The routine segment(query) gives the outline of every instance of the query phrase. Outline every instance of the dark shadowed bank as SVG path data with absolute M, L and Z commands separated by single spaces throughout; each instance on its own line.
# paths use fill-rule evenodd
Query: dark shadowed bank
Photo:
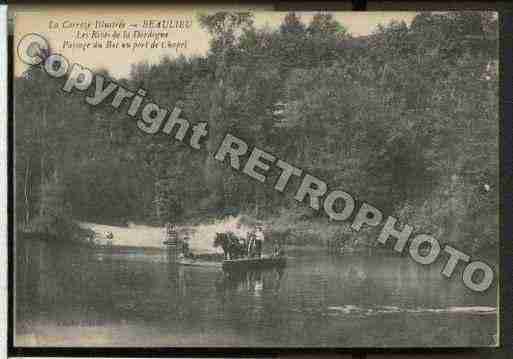
M 272 188 L 279 173 L 272 169 L 264 185 L 212 159 L 224 134 L 231 133 L 326 181 L 331 188 L 340 188 L 427 233 L 471 251 L 498 246 L 498 182 L 497 19 L 489 12 L 453 12 L 444 14 L 419 13 L 410 25 L 394 22 L 379 28 L 368 37 L 354 37 L 328 14 L 317 14 L 309 24 L 304 24 L 293 12 L 287 15 L 278 29 L 254 28 L 251 14 L 220 13 L 199 17 L 204 29 L 213 35 L 209 53 L 203 57 L 163 59 L 159 64 L 134 64 L 129 78 L 116 80 L 132 89 L 147 88 L 148 98 L 170 109 L 177 105 L 191 123 L 208 121 L 209 135 L 200 152 L 165 135 L 144 135 L 124 112 L 107 106 L 91 107 L 84 102 L 83 93 L 70 95 L 61 92 L 62 82 L 46 75 L 39 67 L 32 68 L 22 77 L 15 79 L 15 150 L 16 222 L 18 233 L 44 235 L 50 239 L 80 240 L 91 235 L 74 224 L 74 220 L 121 225 L 130 221 L 160 226 L 167 222 L 182 224 L 201 223 L 230 214 L 241 214 L 266 223 L 272 236 L 295 244 L 326 242 L 348 234 L 352 248 L 374 246 L 377 233 L 352 233 L 346 224 L 330 223 L 323 214 L 295 201 L 293 192 L 279 193 Z M 108 76 L 108 69 L 99 71 Z

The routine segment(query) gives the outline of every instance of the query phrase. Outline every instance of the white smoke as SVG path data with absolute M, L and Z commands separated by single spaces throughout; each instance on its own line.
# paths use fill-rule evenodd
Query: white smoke
M 241 223 L 241 217 L 239 216 L 235 217 L 231 216 L 222 220 L 218 220 L 210 224 L 203 224 L 187 228 L 191 231 L 189 235 L 190 239 L 189 244 L 190 249 L 195 253 L 219 253 L 223 251 L 220 248 L 216 249 L 213 245 L 216 233 L 228 232 L 230 231 L 239 236 L 245 238 L 248 232 L 253 229 L 249 226 L 245 225 Z

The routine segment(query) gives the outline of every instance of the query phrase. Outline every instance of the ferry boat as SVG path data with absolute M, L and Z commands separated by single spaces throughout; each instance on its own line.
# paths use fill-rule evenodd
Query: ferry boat
M 286 266 L 287 260 L 285 256 L 263 256 L 259 258 L 242 258 L 230 260 L 223 260 L 222 265 L 222 269 L 225 271 L 239 271 L 260 269 L 275 268 L 281 268 Z

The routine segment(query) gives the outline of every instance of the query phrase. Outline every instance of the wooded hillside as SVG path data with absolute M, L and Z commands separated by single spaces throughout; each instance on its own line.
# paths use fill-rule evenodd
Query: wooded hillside
M 213 160 L 213 152 L 227 131 L 372 204 L 412 224 L 475 249 L 498 243 L 498 92 L 497 63 L 498 47 L 497 20 L 488 12 L 419 13 L 410 25 L 393 22 L 365 37 L 355 38 L 328 13 L 317 14 L 307 25 L 293 12 L 287 15 L 278 29 L 254 28 L 251 13 L 219 13 L 199 18 L 204 29 L 212 34 L 211 50 L 204 57 L 165 59 L 159 64 L 135 63 L 128 79 L 115 79 L 135 90 L 141 86 L 149 91 L 148 96 L 161 106 L 182 108 L 182 116 L 193 123 L 205 121 L 210 125 L 206 151 L 196 151 L 166 135 L 142 135 L 133 120 L 111 107 L 90 107 L 83 99 L 83 94 L 70 95 L 60 90 L 62 83 L 34 67 L 22 78 L 15 79 L 15 157 L 16 215 L 18 228 L 49 226 L 57 232 L 56 222 L 67 224 L 71 219 L 117 225 L 132 221 L 151 224 L 192 221 L 241 212 L 259 218 L 287 215 L 304 221 L 317 221 L 320 214 L 296 202 L 291 195 L 283 194 Z

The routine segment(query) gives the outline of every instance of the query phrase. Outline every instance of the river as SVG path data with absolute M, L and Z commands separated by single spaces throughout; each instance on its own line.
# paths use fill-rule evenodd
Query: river
M 15 346 L 156 346 L 161 347 L 190 346 L 291 346 L 354 347 L 483 346 L 494 345 L 497 324 L 495 287 L 484 293 L 475 293 L 465 288 L 457 274 L 450 281 L 440 275 L 442 263 L 424 267 L 407 258 L 385 253 L 366 255 L 358 254 L 332 257 L 321 247 L 288 247 L 287 254 L 290 258 L 287 267 L 281 271 L 275 270 L 228 276 L 219 268 L 178 266 L 168 262 L 165 252 L 157 249 L 129 248 L 98 249 L 36 241 L 19 241 L 16 250 L 15 291 Z

